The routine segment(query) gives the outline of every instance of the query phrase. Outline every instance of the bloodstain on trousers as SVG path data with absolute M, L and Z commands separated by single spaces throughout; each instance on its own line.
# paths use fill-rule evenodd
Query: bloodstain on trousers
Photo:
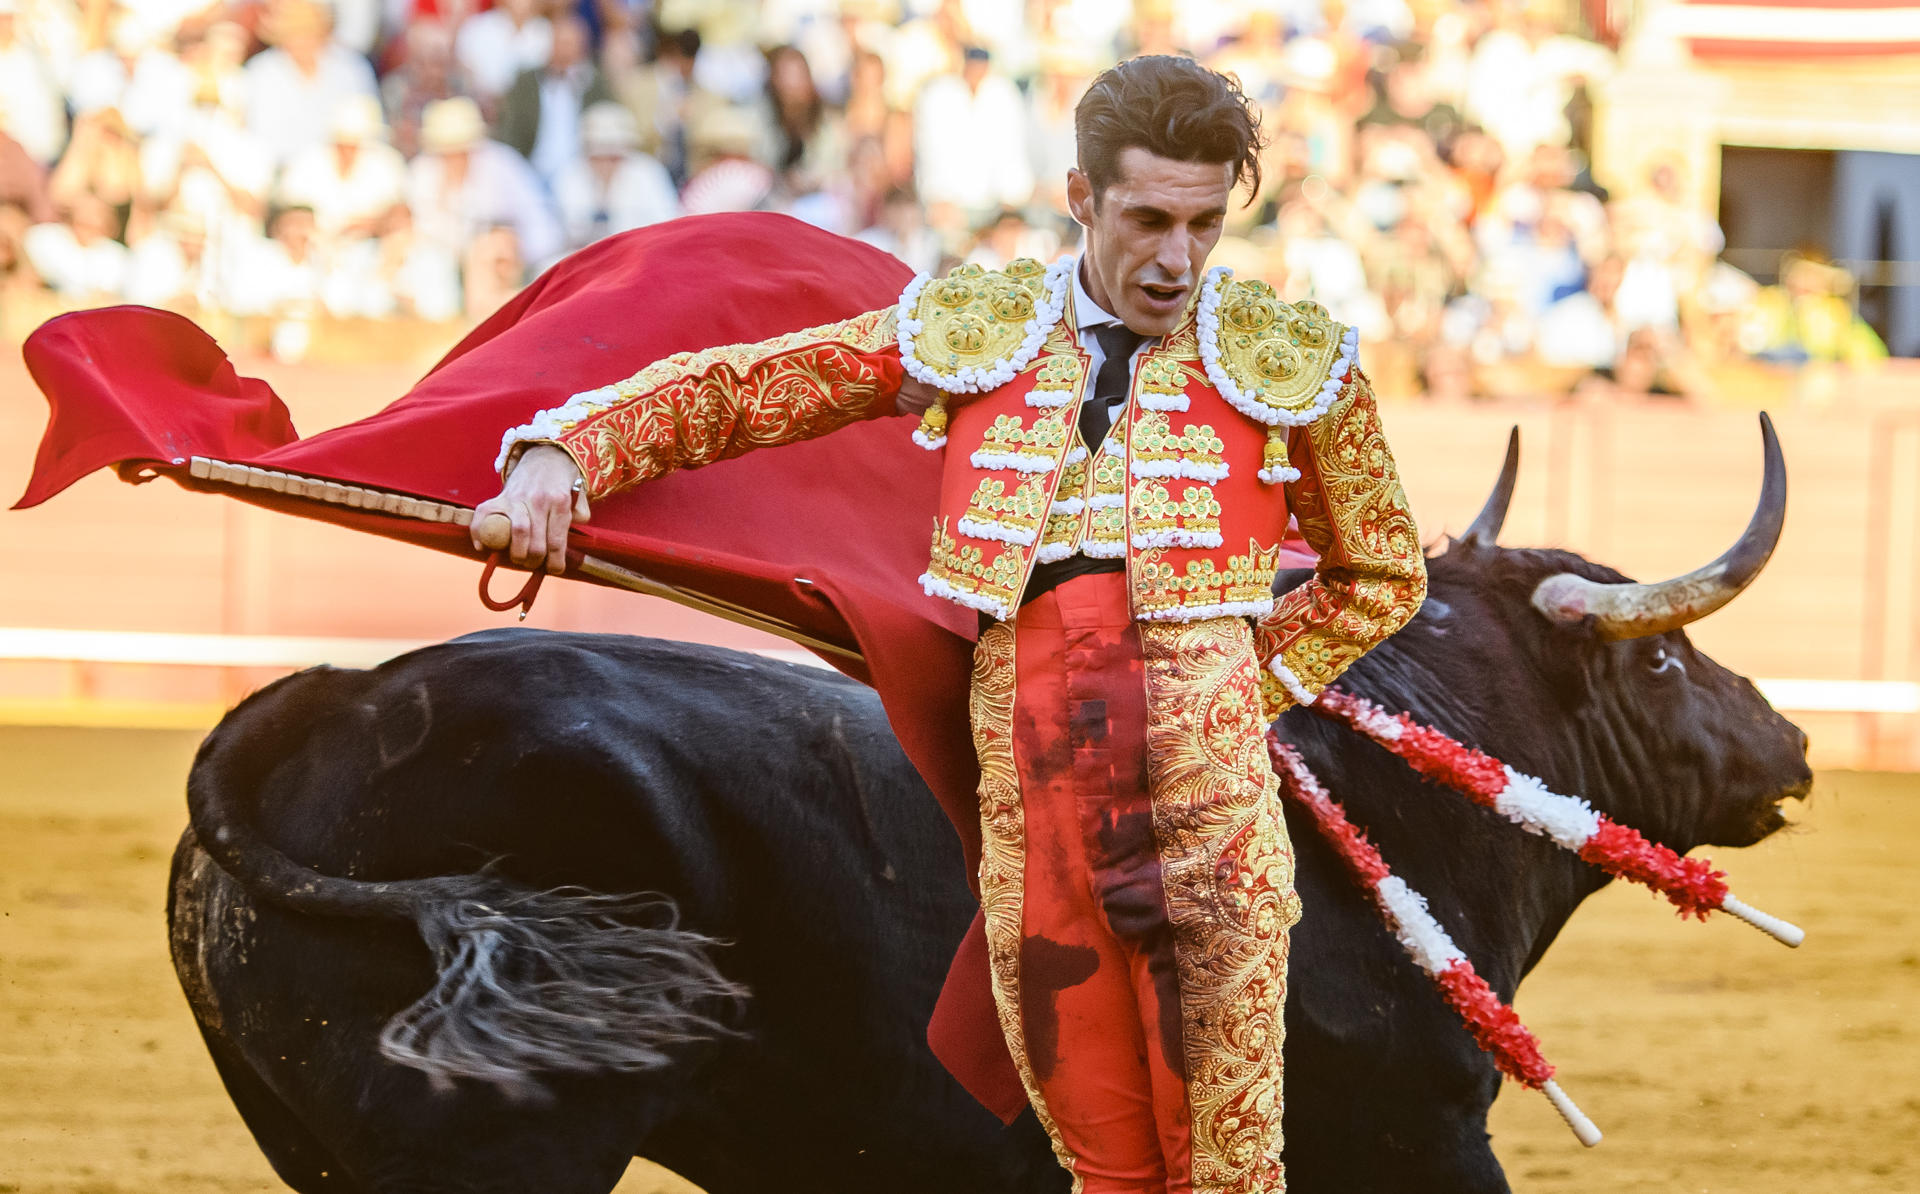
M 1098 574 L 1074 579 L 1023 606 L 1012 623 L 988 627 L 976 654 L 972 717 L 982 765 L 982 896 L 1001 1022 L 1035 1108 L 1078 1187 L 1089 1194 L 1273 1194 L 1285 1188 L 1280 1168 L 1282 1006 L 1288 929 L 1298 916 L 1289 850 L 1262 739 L 1257 672 L 1247 622 L 1223 618 L 1179 625 L 1133 622 L 1123 576 Z

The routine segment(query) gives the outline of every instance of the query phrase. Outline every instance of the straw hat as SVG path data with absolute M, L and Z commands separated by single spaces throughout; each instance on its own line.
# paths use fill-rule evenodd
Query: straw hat
M 329 124 L 329 134 L 333 142 L 354 145 L 386 139 L 387 129 L 379 102 L 370 95 L 356 94 L 343 99 L 335 105 Z
M 423 150 L 429 153 L 450 153 L 471 149 L 486 137 L 486 128 L 477 104 L 468 97 L 455 97 L 430 103 L 424 109 L 420 136 Z
M 580 125 L 582 145 L 587 156 L 623 154 L 636 150 L 640 140 L 638 123 L 632 112 L 620 103 L 603 101 L 589 106 L 582 114 Z
M 759 145 L 761 129 L 753 113 L 737 105 L 723 104 L 712 107 L 697 120 L 689 131 L 688 141 L 696 156 L 715 157 L 727 154 L 751 156 Z

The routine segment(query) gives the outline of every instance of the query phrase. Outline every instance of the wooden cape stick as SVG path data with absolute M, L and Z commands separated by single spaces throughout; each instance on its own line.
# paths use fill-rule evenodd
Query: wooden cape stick
M 325 479 L 195 456 L 187 464 L 191 478 L 242 488 L 261 489 L 325 503 L 425 521 L 470 526 L 474 515 L 470 508 Z M 789 623 L 724 599 L 661 582 L 594 556 L 584 554 L 577 569 L 586 576 L 636 592 L 662 598 L 741 625 L 761 630 L 821 653 L 857 664 L 864 661 L 860 653 L 811 636 Z M 510 546 L 511 522 L 505 515 L 495 514 L 482 521 L 478 539 L 491 550 L 504 551 Z
M 731 622 L 767 632 L 819 652 L 855 663 L 863 662 L 863 655 L 812 636 L 789 623 L 730 601 L 659 581 L 597 557 L 583 554 L 577 569 L 583 574 L 639 593 L 659 597 Z M 479 542 L 489 550 L 504 551 L 510 545 L 511 523 L 507 516 L 495 513 L 481 520 L 476 532 Z

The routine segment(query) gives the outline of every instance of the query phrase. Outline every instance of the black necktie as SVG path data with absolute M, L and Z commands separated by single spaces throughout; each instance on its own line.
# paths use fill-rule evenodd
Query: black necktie
M 1097 452 L 1111 428 L 1110 402 L 1124 399 L 1129 391 L 1132 355 L 1144 338 L 1121 323 L 1110 323 L 1094 328 L 1094 334 L 1103 351 L 1104 360 L 1095 380 L 1093 396 L 1082 403 L 1078 418 L 1078 425 L 1082 440 L 1090 452 Z

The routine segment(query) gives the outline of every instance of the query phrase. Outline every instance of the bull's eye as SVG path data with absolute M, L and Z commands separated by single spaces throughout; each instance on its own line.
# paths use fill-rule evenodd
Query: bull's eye
M 1685 672 L 1684 662 L 1663 647 L 1656 649 L 1650 659 L 1648 665 L 1651 672 L 1656 675 L 1664 674 L 1670 671 L 1681 673 Z

